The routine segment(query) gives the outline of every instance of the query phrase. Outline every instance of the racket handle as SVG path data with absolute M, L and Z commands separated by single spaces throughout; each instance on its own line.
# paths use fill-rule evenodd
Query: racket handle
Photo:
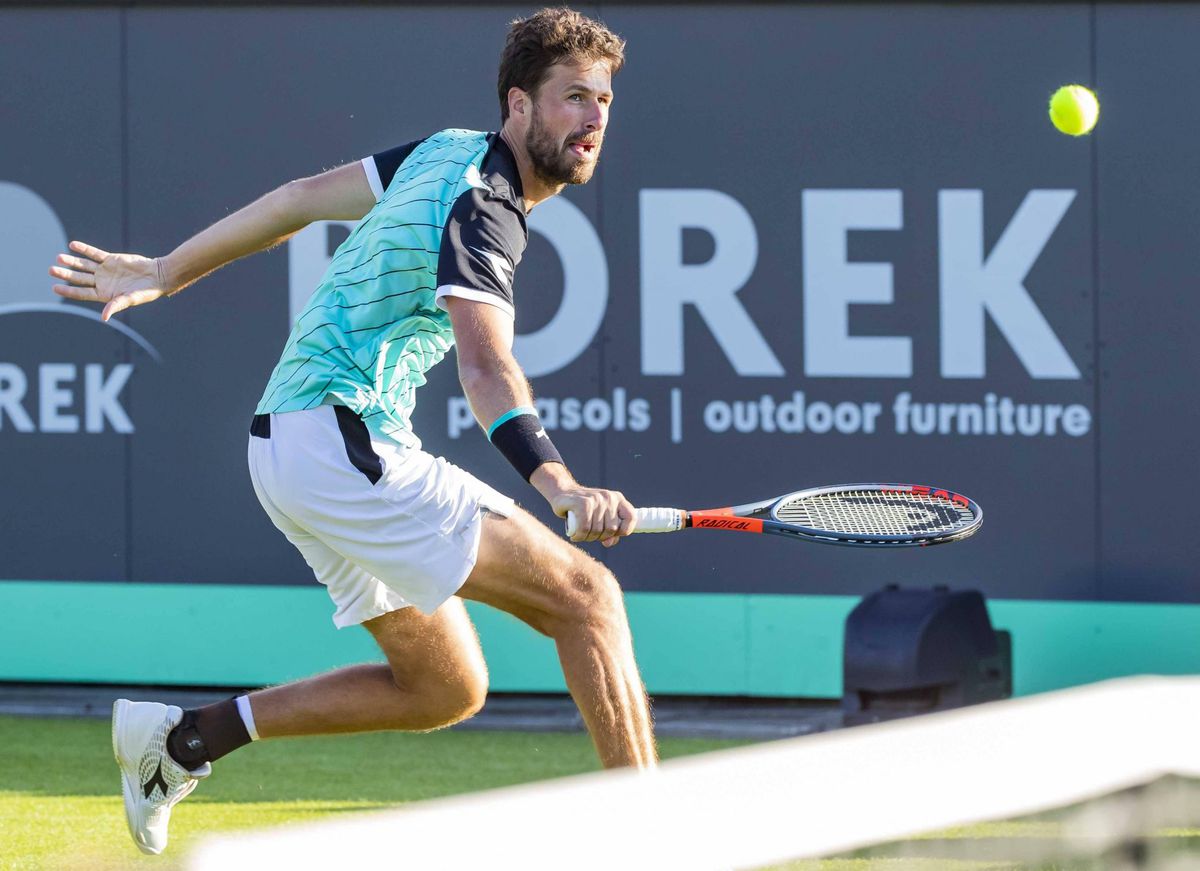
M 636 517 L 637 523 L 634 533 L 659 533 L 679 531 L 684 528 L 686 517 L 686 512 L 679 509 L 662 507 L 636 508 Z M 577 527 L 574 513 L 569 511 L 566 520 L 566 536 L 573 536 Z

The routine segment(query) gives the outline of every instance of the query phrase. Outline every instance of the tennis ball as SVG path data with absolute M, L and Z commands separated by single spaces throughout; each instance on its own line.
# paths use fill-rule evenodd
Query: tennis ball
M 1061 87 L 1052 96 L 1049 103 L 1049 115 L 1054 126 L 1063 133 L 1074 136 L 1079 136 L 1089 133 L 1097 122 L 1099 114 L 1099 105 L 1095 93 L 1081 85 L 1073 84 Z

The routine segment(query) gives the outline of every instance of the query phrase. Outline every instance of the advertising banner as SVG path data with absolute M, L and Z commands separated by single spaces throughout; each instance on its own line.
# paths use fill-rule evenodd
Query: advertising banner
M 637 504 L 702 508 L 749 502 L 816 485 L 875 481 L 932 484 L 968 494 L 985 508 L 983 532 L 955 547 L 880 553 L 710 533 L 638 537 L 597 553 L 631 591 L 864 594 L 886 583 L 971 585 L 993 598 L 1200 603 L 1194 533 L 1168 496 L 1200 485 L 1194 453 L 1197 296 L 1195 116 L 1162 124 L 1158 76 L 1187 93 L 1200 17 L 1195 7 L 1103 4 L 648 6 L 584 7 L 629 40 L 597 177 L 529 214 L 530 244 L 516 277 L 517 355 L 533 382 L 541 418 L 580 481 L 620 489 Z M 495 69 L 507 23 L 528 8 L 469 7 L 19 9 L 3 12 L 4 133 L 0 154 L 0 578 L 310 585 L 311 572 L 257 506 L 244 466 L 249 418 L 295 317 L 351 224 L 317 222 L 268 253 L 236 263 L 179 295 L 101 324 L 97 308 L 55 298 L 45 271 L 70 238 L 155 256 L 273 187 L 449 127 L 496 130 Z M 559 525 L 485 439 L 462 396 L 451 355 L 422 387 L 414 420 L 425 447 L 470 470 Z M 1103 116 L 1092 138 L 1069 139 L 1049 125 L 1044 102 L 1058 85 L 1077 80 L 1097 86 Z

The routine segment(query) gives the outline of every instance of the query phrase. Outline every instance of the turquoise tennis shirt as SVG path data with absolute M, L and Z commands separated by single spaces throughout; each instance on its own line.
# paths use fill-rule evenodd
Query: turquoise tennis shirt
M 378 202 L 336 251 L 326 272 L 296 323 L 257 407 L 257 414 L 287 413 L 327 404 L 343 405 L 358 414 L 372 431 L 411 446 L 421 445 L 409 424 L 418 388 L 426 382 L 426 372 L 443 358 L 455 341 L 443 299 L 452 295 L 496 306 L 513 315 L 512 279 L 529 238 L 520 178 L 512 152 L 497 134 L 451 129 L 364 159 L 362 163 Z

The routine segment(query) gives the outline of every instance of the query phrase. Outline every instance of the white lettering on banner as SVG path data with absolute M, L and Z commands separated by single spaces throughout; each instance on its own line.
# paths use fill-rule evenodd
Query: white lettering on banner
M 77 432 L 79 428 L 78 416 L 62 414 L 61 409 L 69 407 L 74 397 L 72 391 L 64 389 L 60 386 L 63 382 L 74 382 L 76 375 L 76 367 L 72 364 L 63 364 L 47 363 L 39 366 L 39 429 L 43 432 Z
M 739 201 L 717 190 L 645 189 L 640 191 L 641 372 L 646 375 L 684 375 L 684 307 L 693 306 L 739 376 L 781 376 L 785 370 L 738 297 L 756 268 L 759 246 L 754 221 Z M 989 316 L 1032 377 L 1078 380 L 1079 371 L 1023 283 L 1076 196 L 1073 190 L 1031 190 L 989 254 L 983 252 L 983 193 L 978 190 L 944 190 L 938 193 L 941 375 L 948 378 L 983 378 L 986 374 L 986 322 Z M 901 190 L 809 190 L 802 191 L 804 374 L 810 377 L 913 377 L 913 338 L 909 336 L 853 336 L 849 326 L 850 305 L 894 303 L 893 264 L 849 262 L 847 238 L 850 231 L 903 229 Z M 592 343 L 604 317 L 609 293 L 608 268 L 603 244 L 585 215 L 567 200 L 556 199 L 540 205 L 530 216 L 530 228 L 548 238 L 561 260 L 565 277 L 562 302 L 551 322 L 533 334 L 515 336 L 514 350 L 529 376 L 539 376 L 567 368 Z M 333 224 L 353 230 L 354 222 L 316 222 L 289 241 L 289 295 L 292 320 L 301 312 L 330 262 L 326 229 Z M 683 234 L 685 229 L 701 229 L 714 239 L 714 255 L 701 265 L 683 262 Z
M 802 194 L 804 275 L 804 373 L 811 377 L 912 377 L 912 341 L 909 337 L 851 336 L 849 332 L 849 304 L 889 304 L 893 302 L 893 266 L 889 263 L 850 263 L 848 256 L 847 233 L 851 230 L 898 230 L 902 228 L 902 195 L 900 190 L 805 190 Z
M 900 436 L 995 437 L 1083 437 L 1092 431 L 1092 412 L 1083 404 L 1027 403 L 988 392 L 977 402 L 917 402 L 910 391 L 899 392 L 889 402 L 811 398 L 805 391 L 796 390 L 781 398 L 766 394 L 747 399 L 711 399 L 702 403 L 698 422 L 710 435 L 775 434 L 779 437 L 800 436 L 895 434 Z M 612 388 L 611 397 L 539 397 L 535 403 L 546 431 L 646 432 L 655 420 L 651 400 L 642 397 L 629 399 L 625 388 Z M 447 434 L 452 440 L 478 428 L 466 398 L 456 395 L 447 401 Z M 683 390 L 671 387 L 663 403 L 666 408 L 660 420 L 668 421 L 670 442 L 682 443 L 685 428 Z
M 469 404 L 465 397 L 457 396 L 451 396 L 447 404 L 447 433 L 451 439 L 457 439 L 465 432 L 473 428 L 477 423 Z
M 602 242 L 584 213 L 566 199 L 556 198 L 540 204 L 529 214 L 528 228 L 543 235 L 554 248 L 560 259 L 564 276 L 563 296 L 558 310 L 549 323 L 535 332 L 516 336 L 512 351 L 527 375 L 535 377 L 562 369 L 578 357 L 592 342 L 603 320 L 607 306 L 609 285 L 607 263 Z
M 606 431 L 622 431 L 645 432 L 651 425 L 650 402 L 644 398 L 629 398 L 625 389 L 619 387 L 613 389 L 610 397 L 564 397 L 560 398 L 537 397 L 535 404 L 541 423 L 546 431 L 575 431 L 583 429 L 595 432 Z M 477 423 L 466 399 L 461 396 L 449 397 L 447 405 L 447 433 L 452 440 L 477 427 Z
M 1075 438 L 1084 435 L 1091 429 L 1091 411 L 1082 405 L 1038 404 L 1015 403 L 1010 397 L 998 397 L 992 393 L 985 394 L 983 403 L 913 403 L 911 393 L 903 392 L 896 396 L 892 406 L 895 432 L 901 434 L 928 435 L 934 433 L 941 435 L 1055 435 L 1060 431 Z
M 77 379 L 78 367 L 71 363 L 43 363 L 38 366 L 38 416 L 36 424 L 22 403 L 26 397 L 29 379 L 21 368 L 11 363 L 0 363 L 0 432 L 10 423 L 15 431 L 23 433 L 77 433 L 80 429 L 79 416 L 64 412 L 78 402 L 78 391 L 71 386 Z M 133 364 L 122 363 L 114 366 L 106 375 L 102 364 L 85 364 L 83 390 L 84 428 L 87 433 L 105 432 L 105 422 L 115 433 L 130 434 L 136 429 L 120 402 L 119 396 L 134 370 Z
M 763 395 L 757 400 L 727 402 L 723 400 L 713 400 L 706 405 L 703 415 L 705 425 L 711 432 L 725 432 L 731 428 L 742 433 L 757 432 L 811 433 L 821 434 L 834 430 L 843 434 L 863 432 L 870 434 L 876 432 L 876 423 L 882 411 L 882 405 L 877 402 L 858 403 L 854 402 L 831 403 L 822 401 L 807 402 L 803 391 L 795 391 L 788 400 L 778 402 L 770 395 Z
M 133 366 L 129 364 L 117 364 L 105 378 L 103 366 L 96 364 L 86 364 L 85 369 L 85 426 L 88 433 L 98 433 L 104 431 L 104 421 L 107 420 L 114 430 L 121 433 L 134 433 L 134 427 L 119 401 L 119 396 L 133 371 Z
M 641 337 L 643 374 L 653 375 L 680 375 L 684 373 L 684 305 L 693 305 L 739 376 L 783 376 L 783 367 L 736 296 L 753 273 L 758 258 L 757 234 L 751 216 L 735 198 L 716 190 L 645 190 L 640 191 L 641 259 Z M 703 264 L 685 264 L 683 256 L 683 229 L 702 229 L 713 237 L 715 249 L 712 258 Z
M 978 190 L 944 190 L 939 192 L 939 247 L 941 318 L 941 372 L 943 377 L 982 378 L 985 374 L 985 313 L 990 316 L 1032 378 L 1080 379 L 1080 372 L 1024 286 L 1024 280 L 1076 196 L 1073 190 L 1031 190 L 986 258 L 983 249 L 983 192 Z
M 4 422 L 6 414 L 16 431 L 25 433 L 34 432 L 36 428 L 33 421 L 20 403 L 27 391 L 27 380 L 23 370 L 11 363 L 0 363 L 0 430 L 4 429 Z

